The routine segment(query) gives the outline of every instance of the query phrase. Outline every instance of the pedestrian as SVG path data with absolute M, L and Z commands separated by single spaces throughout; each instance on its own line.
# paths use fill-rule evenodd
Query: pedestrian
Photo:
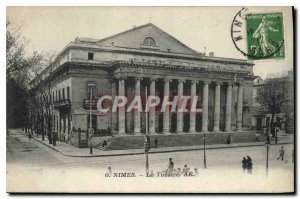
M 177 168 L 177 173 L 180 177 L 182 174 L 181 168 Z
M 228 134 L 227 140 L 227 144 L 230 144 L 232 140 L 232 137 L 229 135 Z
M 28 137 L 29 135 L 29 141 L 30 141 L 32 136 L 30 132 L 29 133 Z
M 270 135 L 268 131 L 267 130 L 266 139 L 268 144 L 270 144 Z
M 112 177 L 112 170 L 110 166 L 109 165 L 108 170 L 109 177 Z
M 147 176 L 151 177 L 155 177 L 154 176 L 153 170 L 151 170 L 149 175 Z
M 155 148 L 158 148 L 158 138 L 156 136 L 154 141 L 155 143 Z
M 190 168 L 187 167 L 187 165 L 184 165 L 184 168 L 182 170 L 183 175 L 186 176 L 187 176 L 190 169 Z
M 253 164 L 252 160 L 250 156 L 247 156 L 247 170 L 250 175 L 252 172 Z
M 242 165 L 242 166 L 243 171 L 244 173 L 247 168 L 247 159 L 244 157 L 243 156 Z
M 199 174 L 197 168 L 194 168 L 194 172 L 195 176 L 198 176 Z
M 169 158 L 169 165 L 168 166 L 169 174 L 172 174 L 174 169 L 174 161 L 173 163 L 172 158 Z
M 278 156 L 277 160 L 281 159 L 283 162 L 284 158 L 284 152 L 285 154 L 284 149 L 284 148 L 283 145 L 279 151 L 279 158 Z
M 106 147 L 107 146 L 107 142 L 108 141 L 104 140 L 102 146 L 102 147 Z

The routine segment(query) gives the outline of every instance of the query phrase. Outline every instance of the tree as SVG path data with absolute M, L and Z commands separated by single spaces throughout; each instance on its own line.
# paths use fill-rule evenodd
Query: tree
M 271 114 L 271 123 L 270 121 L 272 137 L 275 137 L 275 122 L 274 120 L 275 114 L 278 114 L 282 112 L 282 109 L 284 104 L 287 100 L 285 97 L 285 81 L 281 78 L 276 77 L 278 78 L 275 78 L 267 79 L 263 85 L 257 90 L 257 98 L 256 98 L 258 105 L 259 111 L 263 114 Z
M 42 71 L 38 70 L 33 70 L 34 76 L 35 76 L 34 81 L 36 83 L 31 90 L 30 100 L 31 108 L 30 107 L 31 113 L 31 121 L 35 121 L 34 125 L 37 132 L 41 132 L 43 141 L 46 133 L 48 138 L 49 144 L 52 144 L 52 138 L 51 134 L 52 130 L 52 102 L 51 98 L 52 86 L 52 81 L 51 81 L 53 66 L 53 62 L 55 55 L 54 53 L 50 54 L 51 53 L 46 53 L 42 62 L 43 68 L 46 68 Z M 43 79 L 43 73 L 46 73 L 48 77 Z
M 6 24 L 6 85 L 7 91 L 7 127 L 26 127 L 25 130 L 29 125 L 29 121 L 28 114 L 29 110 L 28 97 L 28 85 L 32 77 L 32 70 L 38 67 L 42 59 L 42 55 L 34 51 L 31 55 L 26 53 L 26 48 L 28 44 L 25 38 L 21 38 L 21 26 L 16 26 L 10 23 L 9 19 L 7 19 Z

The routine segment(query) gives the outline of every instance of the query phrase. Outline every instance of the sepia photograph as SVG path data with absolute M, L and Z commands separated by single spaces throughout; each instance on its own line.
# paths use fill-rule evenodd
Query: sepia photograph
M 6 6 L 6 193 L 295 193 L 295 109 L 294 16 L 293 7 L 124 7 L 14 6 Z

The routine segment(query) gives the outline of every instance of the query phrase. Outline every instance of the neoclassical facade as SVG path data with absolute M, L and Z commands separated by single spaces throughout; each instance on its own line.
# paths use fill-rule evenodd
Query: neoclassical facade
M 158 108 L 152 107 L 149 113 L 149 134 L 177 134 L 207 132 L 239 132 L 249 130 L 251 126 L 252 111 L 253 63 L 244 60 L 214 57 L 212 53 L 208 56 L 203 53 L 198 53 L 185 45 L 167 33 L 150 23 L 100 40 L 83 38 L 77 38 L 66 46 L 58 55 L 52 67 L 51 79 L 52 83 L 53 115 L 54 127 L 64 139 L 68 139 L 68 135 L 73 128 L 86 130 L 89 126 L 90 116 L 89 107 L 92 102 L 92 126 L 96 132 L 110 128 L 113 135 L 143 135 L 145 131 L 145 113 L 136 111 L 126 112 L 126 107 L 120 109 L 116 112 L 100 113 L 96 110 L 97 99 L 103 95 L 135 97 L 133 96 L 145 96 L 146 92 L 151 96 L 170 96 L 170 102 L 173 96 L 198 96 L 197 107 L 201 111 L 196 113 L 190 111 L 183 113 L 168 109 L 162 113 Z M 45 78 L 50 77 L 46 69 L 41 75 Z

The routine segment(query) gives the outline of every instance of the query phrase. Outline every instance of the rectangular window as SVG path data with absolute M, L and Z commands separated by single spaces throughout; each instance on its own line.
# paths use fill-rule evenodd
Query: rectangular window
M 65 89 L 63 87 L 62 91 L 62 95 L 64 101 L 65 99 Z
M 70 99 L 70 94 L 69 87 L 67 87 L 67 99 Z
M 58 98 L 57 93 L 57 89 L 56 91 L 56 95 L 55 98 L 57 102 L 58 99 L 57 96 Z
M 88 93 L 88 98 L 89 100 L 91 96 L 93 100 L 94 99 L 96 95 L 96 84 L 94 83 L 88 83 L 87 87 L 88 91 L 87 93 Z
M 88 55 L 88 60 L 93 60 L 94 58 L 94 53 L 89 52 Z
M 55 98 L 54 94 L 54 90 L 52 93 L 52 99 L 54 103 L 54 96 Z
M 61 98 L 61 93 L 59 89 L 59 97 L 58 99 L 60 102 Z

